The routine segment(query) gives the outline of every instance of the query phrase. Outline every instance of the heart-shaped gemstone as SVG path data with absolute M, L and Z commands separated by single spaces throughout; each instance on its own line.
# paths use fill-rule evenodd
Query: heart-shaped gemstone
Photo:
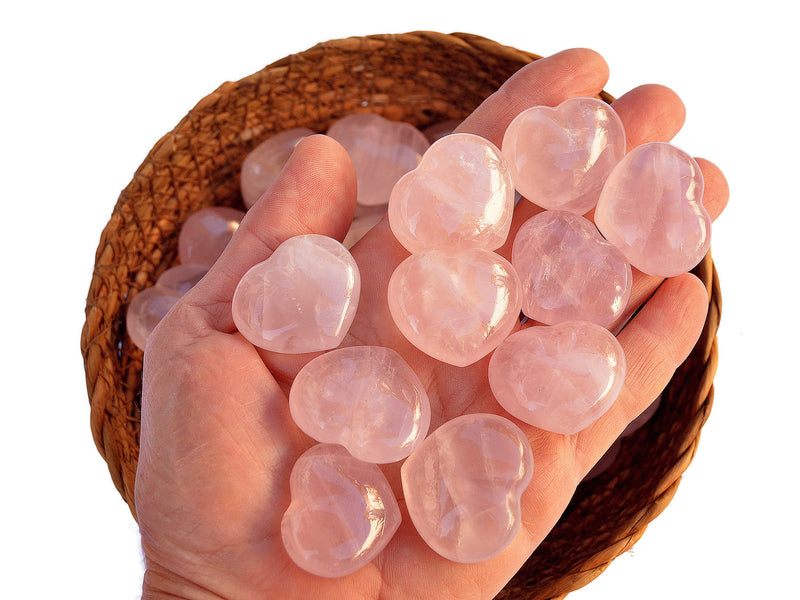
M 630 298 L 632 283 L 631 267 L 620 251 L 605 240 L 587 218 L 564 211 L 544 211 L 526 220 L 517 232 L 512 249 L 512 262 L 521 280 L 523 291 L 523 312 L 532 319 L 547 324 L 578 320 L 590 321 L 606 327 L 611 325 L 620 317 Z
M 370 562 L 385 548 L 400 525 L 401 519 L 399 508 L 388 481 L 376 465 L 360 461 L 350 456 L 342 446 L 319 444 L 304 452 L 294 465 L 290 478 L 291 503 L 281 521 L 281 536 L 288 554 L 299 567 L 313 574 L 325 577 L 340 577 L 356 571 Z
M 452 252 L 468 248 L 496 249 L 503 245 L 509 233 L 514 206 L 514 188 L 508 168 L 498 148 L 487 140 L 476 135 L 459 133 L 449 135 L 434 143 L 424 155 L 418 167 L 401 178 L 392 191 L 388 211 L 390 225 L 395 236 L 402 245 L 412 253 L 432 248 L 445 249 Z
M 561 434 L 573 434 L 589 426 L 610 408 L 619 394 L 624 381 L 626 366 L 623 350 L 616 338 L 606 328 L 587 322 L 565 322 L 551 326 L 533 326 L 510 335 L 495 351 L 490 360 L 488 373 L 490 386 L 500 405 L 516 418 L 542 429 Z
M 286 353 L 301 353 L 333 349 L 339 345 L 349 329 L 355 316 L 360 294 L 360 275 L 354 259 L 344 246 L 334 239 L 319 234 L 308 234 L 290 238 L 277 247 L 270 257 L 247 271 L 237 286 L 233 299 L 232 308 L 234 322 L 243 336 L 255 345 L 268 350 Z
M 520 113 L 507 128 L 502 144 L 502 152 L 508 163 L 516 189 L 531 202 L 546 209 L 559 209 L 582 215 L 596 205 L 604 182 L 611 170 L 624 156 L 626 148 L 625 134 L 622 122 L 616 113 L 606 102 L 592 98 L 578 97 L 566 100 L 554 108 L 543 106 L 532 107 Z
M 361 113 L 346 116 L 333 123 L 326 134 L 338 141 L 347 151 L 355 169 L 358 187 L 357 203 L 367 206 L 384 205 L 388 203 L 392 188 L 403 175 L 417 166 L 422 155 L 430 147 L 430 142 L 420 130 L 408 123 L 391 121 L 377 114 Z
M 441 361 L 457 366 L 467 366 L 479 360 L 493 350 L 511 331 L 518 320 L 522 299 L 520 283 L 511 263 L 493 252 L 481 249 L 470 249 L 451 254 L 438 250 L 427 250 L 410 256 L 397 267 L 390 279 L 388 287 L 388 304 L 394 322 L 409 341 L 425 353 Z
M 431 416 L 430 404 L 424 387 L 412 369 L 397 352 L 388 348 L 373 346 L 354 346 L 333 350 L 312 360 L 303 367 L 294 379 L 289 396 L 289 408 L 295 423 L 308 435 L 318 441 L 343 445 L 355 458 L 372 463 L 386 463 L 395 462 L 407 457 L 427 435 Z
M 190 215 L 181 227 L 178 237 L 178 251 L 180 262 L 184 264 L 199 264 L 210 268 L 220 256 L 238 228 L 245 214 L 243 211 L 229 207 L 213 206 L 200 209 Z
M 480 562 L 497 555 L 511 543 L 520 526 L 520 497 L 530 481 L 533 471 L 533 458 L 528 440 L 516 425 L 504 417 L 488 414 L 470 414 L 454 418 L 439 427 L 410 455 L 401 468 L 402 487 L 409 514 L 419 534 L 432 549 L 449 560 L 464 563 Z
M 689 154 L 670 144 L 662 142 L 652 142 L 633 148 L 615 168 L 607 179 L 595 212 L 595 224 L 608 241 L 619 248 L 633 266 L 648 274 L 661 277 L 672 277 L 688 271 L 699 263 L 710 247 L 711 220 L 703 205 L 704 180 L 699 165 Z

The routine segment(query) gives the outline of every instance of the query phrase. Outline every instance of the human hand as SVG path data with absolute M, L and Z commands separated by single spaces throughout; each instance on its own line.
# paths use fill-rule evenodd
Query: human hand
M 225 252 L 206 277 L 179 302 L 150 337 L 144 359 L 142 418 L 135 501 L 146 561 L 143 597 L 252 599 L 275 598 L 492 598 L 511 578 L 558 520 L 579 482 L 630 421 L 652 403 L 699 338 L 706 313 L 707 291 L 691 273 L 664 280 L 635 272 L 629 314 L 648 301 L 619 334 L 628 367 L 625 385 L 614 406 L 594 424 L 572 437 L 549 433 L 516 421 L 529 438 L 534 456 L 534 475 L 522 498 L 522 525 L 512 544 L 496 557 L 478 564 L 455 564 L 434 553 L 417 534 L 401 500 L 400 463 L 382 466 L 399 499 L 404 521 L 388 546 L 372 564 L 338 580 L 315 577 L 296 567 L 285 552 L 280 535 L 281 518 L 289 503 L 289 474 L 296 459 L 313 443 L 292 423 L 286 398 L 296 372 L 315 355 L 283 355 L 257 349 L 238 333 L 231 317 L 231 301 L 236 284 L 251 266 L 266 259 L 282 241 L 298 234 L 319 233 L 342 240 L 352 219 L 356 194 L 355 174 L 344 149 L 328 137 L 314 135 L 299 144 L 276 184 L 249 212 Z M 409 344 L 396 327 L 388 311 L 387 285 L 394 268 L 408 255 L 384 220 L 351 250 L 361 272 L 362 290 L 356 319 L 342 345 L 378 345 L 393 348 L 403 356 L 426 387 L 432 407 L 431 430 L 461 414 L 485 412 L 506 415 L 494 398 L 487 382 L 488 356 L 467 368 L 454 367 L 432 359 Z M 604 59 L 589 50 L 568 50 L 525 66 L 468 118 L 458 130 L 482 135 L 499 146 L 507 124 L 523 109 L 538 104 L 555 105 L 572 96 L 596 96 L 608 79 Z M 613 103 L 624 124 L 630 148 L 649 141 L 669 141 L 683 125 L 684 106 L 671 90 L 653 85 L 633 89 Z M 699 160 L 706 184 L 704 203 L 713 219 L 721 213 L 729 197 L 724 177 L 711 162 Z M 509 240 L 524 221 L 540 210 L 527 201 L 518 203 Z M 510 258 L 511 240 L 497 252 Z

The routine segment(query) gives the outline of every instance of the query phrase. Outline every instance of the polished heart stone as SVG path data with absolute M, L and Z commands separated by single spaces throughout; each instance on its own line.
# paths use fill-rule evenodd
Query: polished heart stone
M 467 366 L 487 355 L 509 334 L 518 320 L 522 299 L 520 283 L 511 263 L 493 252 L 480 249 L 471 249 L 452 254 L 438 250 L 427 250 L 410 256 L 397 267 L 390 279 L 388 287 L 388 301 L 390 312 L 396 325 L 408 340 L 425 353 L 441 361 L 457 366 Z
M 263 141 L 247 154 L 242 164 L 240 176 L 240 188 L 245 207 L 249 209 L 275 181 L 291 155 L 298 142 L 315 132 L 307 128 L 294 128 L 276 134 Z
M 369 206 L 387 204 L 393 186 L 406 173 L 416 167 L 422 155 L 431 145 L 421 131 L 409 123 L 391 121 L 376 114 L 362 113 L 346 116 L 332 124 L 326 133 L 341 144 L 347 151 L 355 169 L 358 185 L 358 203 Z
M 268 259 L 252 267 L 242 278 L 235 291 L 232 304 L 232 314 L 236 326 L 245 338 L 255 345 L 268 350 L 286 353 L 301 353 L 333 349 L 339 345 L 349 329 L 355 316 L 360 294 L 360 275 L 353 257 L 338 241 L 322 235 L 309 234 L 292 237 L 281 244 Z
M 198 210 L 190 215 L 181 227 L 178 237 L 178 251 L 180 262 L 184 264 L 199 264 L 210 268 L 222 253 L 243 219 L 245 213 L 240 210 L 228 207 L 206 207 Z
M 628 303 L 632 287 L 632 274 L 630 265 L 620 251 L 605 240 L 590 221 L 579 215 L 563 211 L 544 211 L 525 221 L 515 236 L 512 249 L 512 262 L 522 283 L 523 295 L 522 311 L 529 317 L 544 324 L 554 324 L 566 321 L 581 320 L 590 321 L 606 327 L 612 325 L 621 315 Z
M 172 289 L 156 285 L 145 289 L 137 293 L 130 302 L 126 311 L 126 330 L 130 339 L 139 349 L 144 350 L 147 340 L 152 332 L 162 319 L 177 302 L 180 298 L 181 294 Z
M 521 517 L 520 498 L 531 479 L 534 465 L 530 445 L 524 434 L 515 424 L 501 416 L 488 414 L 470 414 L 457 417 L 443 424 L 426 439 L 421 446 L 410 455 L 401 468 L 403 493 L 411 520 L 423 540 L 437 553 L 450 560 L 463 563 L 473 563 L 486 560 L 498 554 L 510 544 L 519 529 Z
M 703 205 L 704 180 L 698 164 L 690 155 L 673 145 L 662 142 L 652 142 L 636 147 L 615 167 L 605 184 L 595 212 L 595 224 L 608 241 L 618 247 L 632 265 L 647 274 L 662 277 L 672 277 L 688 271 L 701 261 L 710 247 L 711 220 Z
M 388 212 L 390 226 L 397 240 L 411 253 L 433 248 L 444 249 L 453 252 L 468 248 L 496 249 L 503 245 L 509 233 L 514 206 L 514 189 L 509 171 L 499 150 L 490 142 L 476 135 L 459 133 L 446 136 L 432 145 L 424 155 L 418 167 L 401 178 L 392 190 Z
M 616 113 L 606 102 L 592 98 L 578 97 L 568 99 L 556 107 L 536 106 L 521 112 L 508 126 L 502 142 L 502 152 L 508 162 L 514 184 L 523 197 L 543 208 L 564 210 L 578 214 L 584 214 L 596 205 L 604 182 L 611 170 L 625 156 L 626 142 L 623 124 Z
M 382 220 L 386 213 L 385 212 L 377 212 L 354 218 L 348 231 L 342 243 L 346 248 L 350 249 L 368 233 L 375 225 Z
M 398 353 L 391 349 L 377 346 L 354 346 L 334 350 L 313 359 L 300 370 L 293 382 L 289 396 L 289 408 L 295 423 L 308 435 L 318 441 L 343 445 L 355 458 L 372 463 L 392 463 L 407 457 L 427 435 L 431 417 L 430 403 L 424 387 L 414 372 Z
M 509 336 L 495 351 L 489 363 L 488 375 L 491 389 L 500 405 L 513 416 L 536 427 L 559 434 L 574 434 L 592 424 L 611 407 L 621 391 L 625 376 L 626 364 L 623 350 L 616 338 L 606 328 L 587 322 L 565 322 L 557 325 L 528 327 Z
M 201 280 L 210 269 L 206 265 L 189 264 L 185 265 L 181 264 L 172 267 L 163 272 L 161 276 L 156 280 L 156 285 L 172 289 L 182 295 L 184 294 Z
M 376 465 L 363 462 L 351 456 L 340 445 L 318 444 L 307 451 L 296 461 L 290 476 L 291 503 L 281 519 L 281 535 L 285 549 L 293 561 L 304 570 L 321 577 L 340 577 L 356 571 L 371 562 L 385 548 L 400 525 L 401 517 L 398 505 L 388 481 Z

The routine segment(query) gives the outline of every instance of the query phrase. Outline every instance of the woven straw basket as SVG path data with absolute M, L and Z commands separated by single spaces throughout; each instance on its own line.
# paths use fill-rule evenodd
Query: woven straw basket
M 142 354 L 125 335 L 125 312 L 131 299 L 177 261 L 177 232 L 190 213 L 208 205 L 241 206 L 238 175 L 244 156 L 260 141 L 281 130 L 304 126 L 323 133 L 335 119 L 357 111 L 371 111 L 423 127 L 440 121 L 463 118 L 515 71 L 539 57 L 474 35 L 417 32 L 333 40 L 287 57 L 238 82 L 227 82 L 202 100 L 155 145 L 120 196 L 99 241 L 81 341 L 91 413 L 91 430 L 98 449 L 107 463 L 114 484 L 136 516 L 133 490 L 138 453 Z M 720 314 L 720 291 L 713 262 L 708 255 L 694 271 L 708 289 L 709 309 L 704 332 L 689 358 L 675 374 L 653 419 L 625 441 L 619 458 L 607 472 L 580 485 L 568 508 L 552 532 L 497 598 L 549 599 L 562 597 L 597 577 L 613 559 L 631 547 L 671 499 L 696 450 L 699 434 L 711 408 L 717 357 L 716 333 Z

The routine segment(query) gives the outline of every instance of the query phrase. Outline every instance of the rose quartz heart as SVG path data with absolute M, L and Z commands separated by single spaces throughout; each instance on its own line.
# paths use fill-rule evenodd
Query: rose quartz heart
M 623 157 L 626 149 L 625 133 L 621 120 L 612 108 L 604 102 L 593 98 L 578 97 L 566 100 L 554 108 L 539 106 L 532 107 L 519 114 L 507 128 L 502 144 L 502 151 L 508 163 L 513 181 L 518 191 L 531 202 L 546 209 L 559 209 L 582 215 L 595 206 L 604 182 L 611 170 Z
M 226 207 L 215 207 L 202 208 L 190 215 L 181 227 L 178 237 L 178 251 L 180 262 L 184 264 L 199 264 L 209 267 L 213 265 L 222 253 L 238 227 L 245 213 L 237 209 Z
M 310 234 L 292 237 L 280 244 L 269 258 L 248 270 L 237 285 L 232 302 L 232 314 L 236 326 L 245 338 L 255 345 L 268 350 L 286 353 L 301 353 L 333 349 L 339 345 L 349 329 L 355 316 L 360 294 L 360 275 L 353 257 L 337 240 L 321 235 Z
M 245 158 L 242 164 L 240 179 L 240 184 L 242 196 L 245 207 L 249 209 L 275 181 L 300 140 L 315 133 L 307 128 L 294 128 L 276 134 L 268 138 L 253 149 Z
M 491 142 L 473 134 L 451 134 L 434 143 L 424 155 L 418 167 L 401 178 L 392 190 L 388 212 L 391 229 L 400 243 L 412 253 L 432 248 L 445 249 L 452 252 L 470 248 L 496 249 L 503 245 L 509 233 L 514 206 L 514 190 L 509 171 L 500 152 Z
M 534 464 L 530 445 L 522 431 L 508 419 L 492 414 L 470 414 L 454 418 L 440 426 L 406 460 L 401 469 L 403 492 L 410 517 L 420 535 L 431 548 L 447 559 L 463 563 L 472 563 L 486 560 L 498 554 L 510 544 L 519 529 L 521 516 L 520 499 L 532 476 Z
M 388 348 L 373 346 L 352 346 L 331 351 L 312 360 L 303 367 L 294 379 L 289 396 L 289 408 L 295 423 L 308 435 L 318 441 L 343 445 L 355 458 L 372 463 L 392 463 L 407 457 L 422 441 L 427 434 L 431 416 L 430 404 L 424 387 L 412 369 L 397 352 Z
M 182 295 L 184 294 L 201 280 L 210 269 L 204 265 L 191 264 L 185 265 L 181 264 L 170 268 L 163 272 L 156 282 L 156 286 L 166 287 L 174 290 Z
M 391 189 L 401 176 L 416 167 L 422 155 L 431 144 L 420 130 L 408 123 L 391 121 L 376 114 L 361 113 L 346 116 L 332 124 L 326 133 L 341 144 L 347 151 L 355 168 L 358 184 L 358 203 L 367 206 L 388 204 Z
M 407 339 L 425 353 L 439 360 L 457 366 L 467 366 L 479 360 L 493 350 L 510 332 L 518 320 L 522 299 L 519 280 L 511 264 L 495 253 L 480 249 L 471 249 L 452 254 L 436 250 L 427 250 L 410 256 L 397 267 L 390 279 L 388 287 L 388 303 L 393 320 Z
M 590 321 L 606 327 L 612 325 L 621 315 L 627 305 L 632 290 L 632 274 L 630 265 L 620 251 L 605 240 L 587 218 L 564 211 L 544 211 L 526 220 L 517 232 L 512 249 L 512 262 L 522 282 L 523 294 L 523 313 L 537 321 L 548 324 L 577 320 Z
M 500 405 L 516 418 L 542 429 L 561 434 L 573 434 L 589 426 L 610 408 L 621 391 L 625 375 L 626 365 L 623 350 L 616 338 L 606 328 L 587 322 L 566 322 L 551 326 L 533 326 L 512 334 L 496 349 L 489 363 L 488 377 L 491 388 Z
M 175 290 L 156 285 L 138 292 L 131 301 L 126 311 L 126 330 L 131 340 L 139 349 L 144 350 L 149 336 L 162 319 L 177 302 L 181 295 Z
M 689 271 L 701 261 L 710 247 L 711 220 L 703 205 L 704 180 L 698 164 L 690 155 L 668 143 L 654 142 L 635 147 L 614 169 L 605 184 L 595 212 L 595 223 L 606 239 L 619 248 L 633 266 L 648 274 L 663 277 L 670 277 Z
M 340 577 L 356 571 L 370 562 L 385 548 L 400 525 L 401 515 L 390 485 L 378 466 L 354 459 L 343 447 L 327 444 L 318 444 L 302 454 L 293 467 L 290 478 L 291 502 L 281 521 L 281 534 L 284 546 L 291 559 L 301 568 L 315 575 L 326 577 Z
M 350 249 L 359 241 L 379 222 L 384 218 L 386 212 L 377 212 L 358 217 L 353 220 L 349 229 L 342 243 L 346 248 Z

